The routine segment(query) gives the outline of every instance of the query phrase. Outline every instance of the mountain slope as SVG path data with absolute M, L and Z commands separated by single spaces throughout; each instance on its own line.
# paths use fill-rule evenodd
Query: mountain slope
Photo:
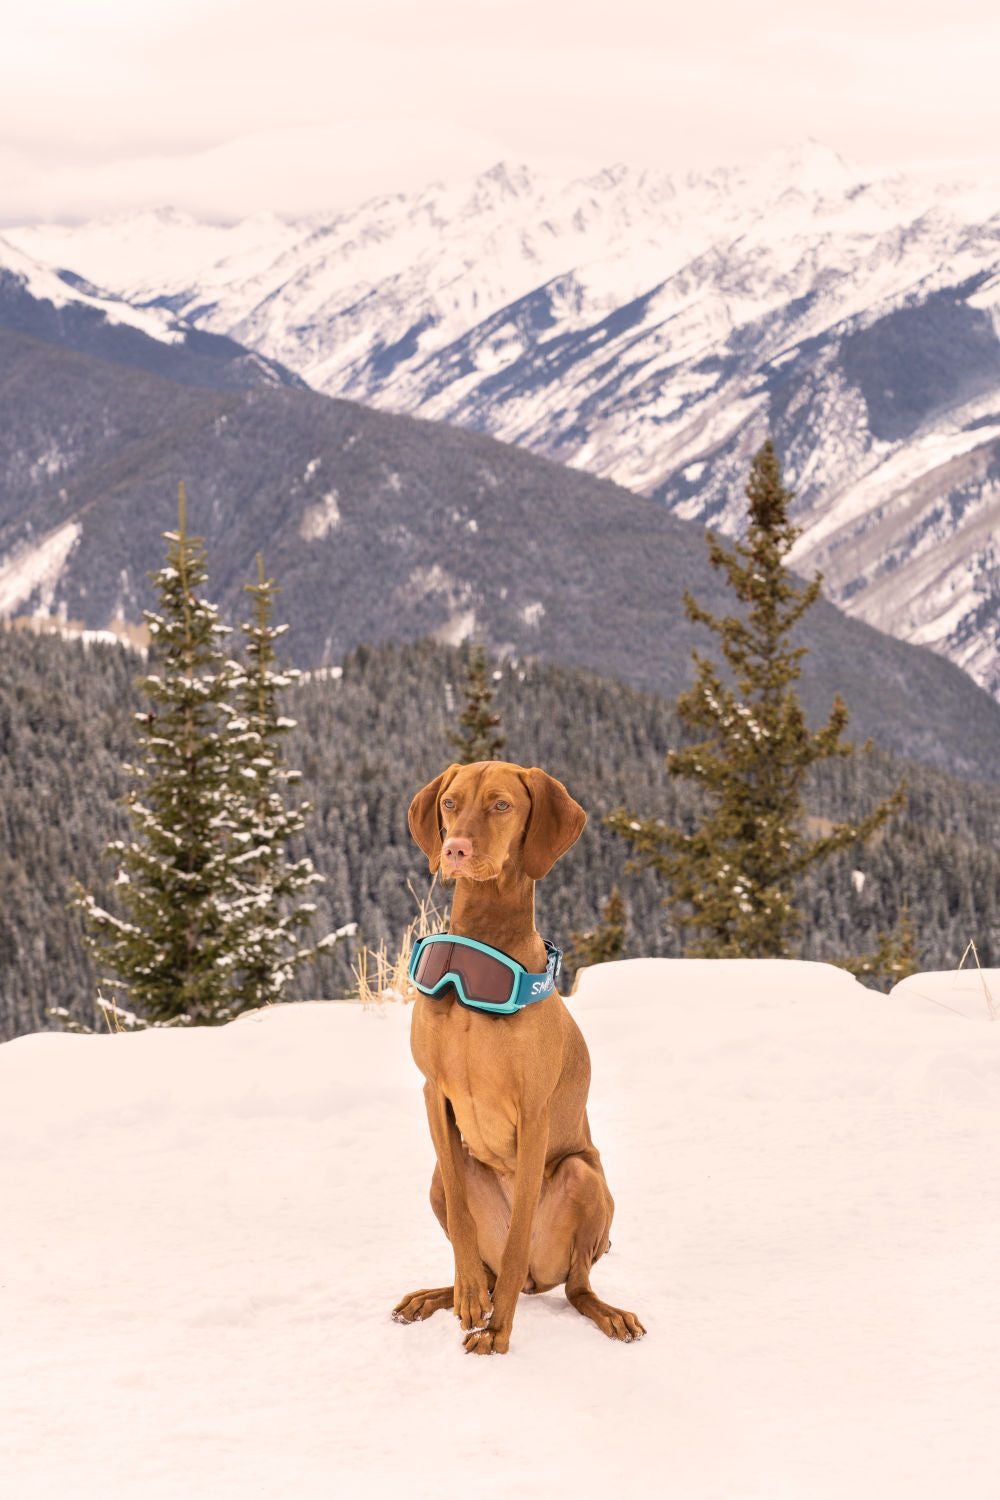
M 279 360 L 328 393 L 483 430 L 659 499 L 683 516 L 736 532 L 742 523 L 742 483 L 750 455 L 770 431 L 801 502 L 800 565 L 825 569 L 832 599 L 868 622 L 941 651 L 1000 694 L 996 558 L 988 534 L 997 496 L 993 444 L 1000 434 L 1000 188 L 860 171 L 813 144 L 749 167 L 676 177 L 620 167 L 569 183 L 501 165 L 469 184 L 380 198 L 333 218 L 204 226 L 178 216 L 58 229 L 39 225 L 9 232 L 19 245 L 54 263 L 75 265 L 138 304 L 165 307 Z
M 261 354 L 246 349 L 228 337 L 207 332 L 158 308 L 141 309 L 104 292 L 72 271 L 52 271 L 0 238 L 0 328 L 26 334 L 74 351 L 94 355 L 193 386 L 224 389 L 244 389 L 263 384 L 305 385 L 301 378 Z
M 357 642 L 425 636 L 455 641 L 480 631 L 492 649 L 582 665 L 674 696 L 691 676 L 690 648 L 708 644 L 682 613 L 685 587 L 716 613 L 732 603 L 709 563 L 700 528 L 627 491 L 479 434 L 383 413 L 306 391 L 268 386 L 245 392 L 201 392 L 9 333 L 0 333 L 0 498 L 0 613 L 21 614 L 39 609 L 101 628 L 117 615 L 134 620 L 151 600 L 146 574 L 163 556 L 162 532 L 175 524 L 177 481 L 188 481 L 190 525 L 207 539 L 212 591 L 231 619 L 241 619 L 257 551 L 282 585 L 292 658 L 303 667 L 337 662 Z M 910 756 L 985 780 L 1000 777 L 1000 707 L 950 664 L 849 619 L 822 601 L 804 621 L 801 640 L 808 648 L 801 693 L 813 723 L 827 716 L 834 693 L 842 692 L 852 712 L 852 732 Z

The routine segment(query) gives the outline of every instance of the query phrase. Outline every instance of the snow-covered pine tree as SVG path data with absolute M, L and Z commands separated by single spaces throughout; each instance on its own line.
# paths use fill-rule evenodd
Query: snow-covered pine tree
M 75 900 L 83 910 L 89 945 L 113 989 L 124 988 L 130 1004 L 148 1021 L 207 1023 L 228 1018 L 231 977 L 237 958 L 238 931 L 232 835 L 240 820 L 234 742 L 229 726 L 233 670 L 221 646 L 228 629 L 220 622 L 218 609 L 198 594 L 207 579 L 203 541 L 187 535 L 184 485 L 180 486 L 178 531 L 164 533 L 168 546 L 166 565 L 152 575 L 160 609 L 143 612 L 150 631 L 150 672 L 136 684 L 152 706 L 136 716 L 140 761 L 128 768 L 134 783 L 126 799 L 135 837 L 106 846 L 119 863 L 116 891 L 126 915 L 121 918 L 99 906 L 89 893 L 78 887 Z
M 571 932 L 572 943 L 565 956 L 571 965 L 579 969 L 605 962 L 619 960 L 624 957 L 626 944 L 626 917 L 625 904 L 619 888 L 615 886 L 600 909 L 600 921 L 595 928 L 582 933 Z
M 820 594 L 821 574 L 802 588 L 784 563 L 798 533 L 786 514 L 792 494 L 783 487 L 780 464 L 770 438 L 753 459 L 747 490 L 749 517 L 747 541 L 727 549 L 709 532 L 711 565 L 722 569 L 747 615 L 716 618 L 685 593 L 686 615 L 716 634 L 731 677 L 725 683 L 711 660 L 695 651 L 695 685 L 678 700 L 678 711 L 686 724 L 709 735 L 703 742 L 668 754 L 668 773 L 694 782 L 702 791 L 707 812 L 692 832 L 666 827 L 656 818 L 642 818 L 622 810 L 608 818 L 609 825 L 632 844 L 641 862 L 653 866 L 671 885 L 666 900 L 697 936 L 686 950 L 692 957 L 787 956 L 802 920 L 793 903 L 796 882 L 806 869 L 849 845 L 867 840 L 904 802 L 903 785 L 856 824 L 839 824 L 815 840 L 806 837 L 802 790 L 810 767 L 829 756 L 851 756 L 854 746 L 840 739 L 848 720 L 848 708 L 836 697 L 826 726 L 810 733 L 794 686 L 806 648 L 790 645 L 791 630 Z
M 888 990 L 902 979 L 919 972 L 919 958 L 910 915 L 908 899 L 904 897 L 900 910 L 897 927 L 891 931 L 882 930 L 877 933 L 877 948 L 872 952 L 849 958 L 832 960 L 836 965 L 845 969 L 870 987 Z
M 258 554 L 258 583 L 245 586 L 253 601 L 253 619 L 240 625 L 245 637 L 246 665 L 240 670 L 233 702 L 238 714 L 231 727 L 238 750 L 242 794 L 233 839 L 238 850 L 232 862 L 242 888 L 237 899 L 238 961 L 232 988 L 233 1009 L 241 1010 L 280 1000 L 297 967 L 316 952 L 315 946 L 299 947 L 297 932 L 311 921 L 316 905 L 295 900 L 323 880 L 308 857 L 289 861 L 287 842 L 303 830 L 310 803 L 287 808 L 282 791 L 301 779 L 301 773 L 286 767 L 281 743 L 296 722 L 280 714 L 280 693 L 301 675 L 294 669 L 278 669 L 276 643 L 289 627 L 272 623 L 275 595 L 279 590 L 273 579 L 265 579 L 262 561 Z
M 500 716 L 491 712 L 490 706 L 495 693 L 486 680 L 487 664 L 485 650 L 481 641 L 477 641 L 469 650 L 466 675 L 466 702 L 459 719 L 459 732 L 449 732 L 447 738 L 458 754 L 459 764 L 471 764 L 499 758 L 499 753 L 506 744 L 506 737 L 500 732 L 502 725 Z

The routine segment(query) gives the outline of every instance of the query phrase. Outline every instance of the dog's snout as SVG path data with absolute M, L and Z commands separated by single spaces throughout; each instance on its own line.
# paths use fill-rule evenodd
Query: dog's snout
M 450 837 L 443 842 L 443 857 L 455 863 L 461 863 L 472 855 L 472 843 L 468 838 Z

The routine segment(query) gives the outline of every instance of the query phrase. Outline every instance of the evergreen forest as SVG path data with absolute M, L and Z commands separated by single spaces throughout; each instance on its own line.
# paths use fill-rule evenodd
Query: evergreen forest
M 82 940 L 81 918 L 67 903 L 75 879 L 113 907 L 116 870 L 101 854 L 108 840 L 127 837 L 125 764 L 135 752 L 132 717 L 143 705 L 134 683 L 145 668 L 141 657 L 127 648 L 0 630 L 0 1038 L 50 1027 L 48 1009 L 59 1006 L 92 1025 L 96 982 Z M 414 792 L 457 756 L 448 736 L 458 725 L 470 651 L 426 642 L 353 650 L 340 668 L 307 675 L 287 693 L 281 710 L 298 722 L 287 743 L 287 762 L 304 773 L 296 794 L 314 805 L 292 854 L 311 858 L 325 879 L 315 890 L 315 939 L 354 920 L 360 932 L 301 968 L 287 992 L 290 999 L 340 998 L 353 992 L 352 959 L 358 945 L 397 947 L 430 883 L 425 861 L 408 836 L 406 812 Z M 583 837 L 537 889 L 538 927 L 561 946 L 596 924 L 616 885 L 625 903 L 625 957 L 680 955 L 687 939 L 662 905 L 663 889 L 654 871 L 630 872 L 628 847 L 603 822 L 622 806 L 683 826 L 695 816 L 697 791 L 666 774 L 665 755 L 685 742 L 675 707 L 652 693 L 575 668 L 507 660 L 489 664 L 496 712 L 506 734 L 504 757 L 557 775 L 590 814 Z M 825 962 L 874 950 L 880 933 L 896 928 L 906 901 L 921 968 L 954 967 L 973 938 L 983 964 L 1000 964 L 1000 787 L 971 784 L 936 769 L 908 763 L 878 750 L 814 767 L 806 799 L 814 832 L 835 821 L 859 819 L 906 776 L 907 806 L 871 843 L 843 851 L 811 872 L 798 899 L 805 916 L 801 956 Z M 448 892 L 436 889 L 433 897 L 445 911 Z

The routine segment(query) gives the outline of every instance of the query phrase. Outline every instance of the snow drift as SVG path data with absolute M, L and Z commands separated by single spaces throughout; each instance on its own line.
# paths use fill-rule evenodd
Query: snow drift
M 450 1278 L 450 1252 L 426 1201 L 433 1160 L 404 1006 L 288 1005 L 249 1015 L 222 1029 L 89 1037 L 37 1034 L 0 1046 L 0 1411 L 3 1491 L 17 1500 L 155 1500 L 362 1496 L 596 1496 L 623 1492 L 725 1500 L 995 1494 L 994 1380 L 1000 1325 L 1000 1200 L 992 1145 L 1000 1072 L 1000 1031 L 990 1019 L 1000 975 L 915 976 L 884 998 L 828 966 L 796 962 L 633 960 L 588 971 L 571 1001 L 594 1058 L 590 1120 L 617 1203 L 612 1252 L 594 1271 L 598 1294 L 636 1310 L 649 1331 L 638 1345 L 611 1345 L 556 1292 L 520 1301 L 509 1355 L 484 1361 L 463 1356 L 457 1323 L 443 1312 L 417 1328 L 394 1325 L 388 1312 L 403 1293 Z

